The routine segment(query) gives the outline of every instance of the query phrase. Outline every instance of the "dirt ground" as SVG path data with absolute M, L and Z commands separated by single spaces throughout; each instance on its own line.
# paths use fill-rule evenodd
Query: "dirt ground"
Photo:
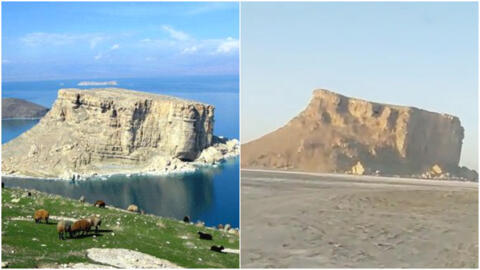
M 478 267 L 478 183 L 438 181 L 341 175 L 288 173 L 268 171 L 242 171 L 241 226 L 241 267 L 420 267 Z

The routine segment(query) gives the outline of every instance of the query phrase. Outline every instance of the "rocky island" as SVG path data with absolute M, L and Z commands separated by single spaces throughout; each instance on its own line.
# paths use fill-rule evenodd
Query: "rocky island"
M 43 117 L 47 113 L 49 109 L 40 105 L 22 99 L 14 98 L 2 98 L 2 119 L 35 119 Z
M 83 81 L 76 84 L 79 86 L 114 86 L 118 85 L 117 81 Z
M 323 89 L 313 90 L 313 95 L 307 108 L 281 128 L 258 139 L 242 145 L 242 154 L 241 158 L 242 168 L 272 169 L 359 174 L 393 175 L 426 178 L 449 178 L 478 181 L 478 175 L 475 171 L 459 166 L 464 130 L 458 118 L 451 115 L 436 113 L 416 108 L 377 103 L 348 97 Z
M 56 100 L 52 108 L 40 121 L 36 126 L 15 139 L 2 146 L 2 171 L 4 175 L 62 179 L 83 178 L 98 175 L 143 173 L 159 174 L 177 171 L 188 171 L 205 164 L 214 164 L 230 156 L 239 155 L 238 140 L 230 140 L 213 136 L 214 106 L 177 98 L 116 88 L 98 88 L 89 90 L 73 89 L 60 89 Z

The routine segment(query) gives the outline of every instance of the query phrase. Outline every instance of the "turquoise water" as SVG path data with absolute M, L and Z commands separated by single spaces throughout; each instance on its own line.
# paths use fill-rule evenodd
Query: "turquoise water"
M 203 221 L 209 226 L 220 224 L 230 224 L 237 228 L 239 224 L 239 159 L 235 158 L 217 167 L 207 167 L 193 173 L 164 176 L 132 176 L 116 175 L 104 180 L 93 180 L 72 182 L 32 179 L 23 179 L 3 177 L 6 186 L 15 186 L 35 189 L 76 199 L 83 195 L 91 202 L 101 199 L 114 206 L 125 208 L 130 204 L 136 204 L 147 213 L 176 218 L 182 218 L 187 214 L 194 221 L 199 220 Z M 214 134 L 237 139 L 239 135 L 238 104 L 238 77 L 230 76 L 221 76 L 209 77 L 193 76 L 189 77 L 159 78 L 155 79 L 118 79 L 118 87 L 169 95 L 205 102 L 215 106 L 215 119 Z M 56 98 L 58 89 L 70 87 L 85 88 L 90 87 L 77 87 L 79 80 L 27 82 L 3 82 L 3 97 L 10 97 L 21 98 L 50 108 Z M 2 143 L 10 141 L 35 125 L 39 120 L 2 120 Z M 105 81 L 113 79 L 95 80 Z

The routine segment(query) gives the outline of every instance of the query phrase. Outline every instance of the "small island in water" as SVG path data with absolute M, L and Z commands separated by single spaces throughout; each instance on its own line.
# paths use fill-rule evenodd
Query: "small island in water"
M 14 98 L 2 98 L 2 119 L 35 119 L 43 117 L 47 113 L 49 109 L 40 105 L 22 99 Z
M 214 109 L 212 105 L 166 96 L 116 88 L 101 88 L 85 90 L 72 88 L 59 90 L 57 99 L 49 112 L 32 129 L 2 146 L 2 174 L 10 176 L 67 179 L 87 178 L 101 175 L 124 174 L 164 174 L 174 172 L 192 171 L 203 165 L 212 165 L 239 154 L 239 144 L 237 139 L 230 140 L 213 135 Z
M 114 86 L 118 85 L 117 81 L 105 81 L 101 82 L 93 81 L 83 81 L 76 84 L 79 86 Z

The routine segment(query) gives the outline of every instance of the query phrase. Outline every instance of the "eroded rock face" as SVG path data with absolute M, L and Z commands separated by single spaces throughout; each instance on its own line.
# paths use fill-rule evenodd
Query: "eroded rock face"
M 3 146 L 2 169 L 4 173 L 51 177 L 92 172 L 108 173 L 121 169 L 127 170 L 131 168 L 146 167 L 152 169 L 165 167 L 171 160 L 194 161 L 204 149 L 212 145 L 213 135 L 214 107 L 210 105 L 164 96 L 114 88 L 104 88 L 87 90 L 73 89 L 59 89 L 58 97 L 49 113 L 42 118 L 38 125 Z
M 458 118 L 450 115 L 435 113 L 415 108 L 376 103 L 347 97 L 326 90 L 320 89 L 313 92 L 313 96 L 307 108 L 281 128 L 258 139 L 243 145 L 241 160 L 243 168 L 273 168 L 320 172 L 359 173 L 375 172 L 383 174 L 409 175 L 422 173 L 436 165 L 447 171 L 457 170 L 460 156 L 464 131 Z M 359 172 L 359 163 L 362 167 Z

